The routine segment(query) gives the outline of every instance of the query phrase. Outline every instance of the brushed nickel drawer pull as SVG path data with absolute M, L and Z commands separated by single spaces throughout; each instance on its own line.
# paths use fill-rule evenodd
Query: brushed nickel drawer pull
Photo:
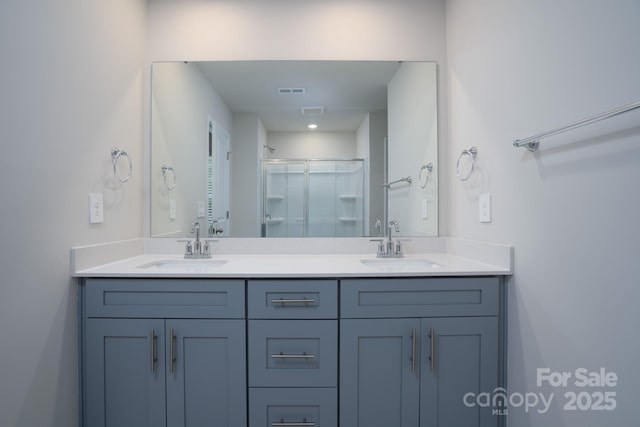
M 316 299 L 311 298 L 293 299 L 284 299 L 280 298 L 282 299 L 272 299 L 269 301 L 273 304 L 278 303 L 282 304 L 295 303 L 315 303 Z
M 416 353 L 417 341 L 416 334 L 417 336 L 416 329 L 414 328 L 411 333 L 412 345 L 412 354 L 411 358 L 412 364 L 412 372 L 416 373 Z
M 157 360 L 156 349 L 156 345 L 157 337 L 154 329 L 150 329 L 149 339 L 151 348 L 150 355 L 151 353 L 151 358 L 150 362 L 151 366 L 151 372 L 155 374 L 155 366 L 158 359 Z
M 312 422 L 307 422 L 305 417 L 302 422 L 286 422 L 282 419 L 278 422 L 272 422 L 271 425 L 273 427 L 314 427 L 316 423 Z
M 435 353 L 436 355 L 435 346 L 435 330 L 434 328 L 430 328 L 430 332 L 429 336 L 430 340 L 430 357 L 429 355 L 430 365 L 431 370 L 435 375 L 436 363 L 436 358 Z
M 176 356 L 174 347 L 175 343 L 175 339 L 176 337 L 173 329 L 171 327 L 170 332 L 170 340 L 169 344 L 170 348 L 170 361 L 169 359 L 170 367 L 170 373 L 173 374 L 175 370 L 174 366 L 176 361 Z
M 282 359 L 314 359 L 316 356 L 312 354 L 305 354 L 307 353 L 299 354 L 285 354 L 282 353 L 278 354 L 271 354 L 270 356 L 271 358 Z

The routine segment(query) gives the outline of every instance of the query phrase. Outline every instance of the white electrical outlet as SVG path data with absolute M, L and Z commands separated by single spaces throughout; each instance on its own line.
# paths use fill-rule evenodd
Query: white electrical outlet
M 89 193 L 89 224 L 96 224 L 104 222 L 104 212 L 103 193 Z
M 427 201 L 426 199 L 422 199 L 421 208 L 421 215 L 422 219 L 428 219 L 428 208 Z
M 491 223 L 491 197 L 490 193 L 483 193 L 479 195 L 479 221 L 482 223 Z
M 204 218 L 205 216 L 205 203 L 201 201 L 198 201 L 197 204 L 197 217 L 200 218 Z
M 169 202 L 169 219 L 171 220 L 175 220 L 176 218 L 176 212 L 177 208 L 176 207 L 176 203 L 174 199 L 170 199 Z

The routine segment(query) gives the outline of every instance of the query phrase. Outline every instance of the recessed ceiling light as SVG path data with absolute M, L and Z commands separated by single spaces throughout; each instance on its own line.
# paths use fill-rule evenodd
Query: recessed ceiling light
M 310 129 L 315 129 L 319 126 L 316 124 L 309 124 L 307 127 Z

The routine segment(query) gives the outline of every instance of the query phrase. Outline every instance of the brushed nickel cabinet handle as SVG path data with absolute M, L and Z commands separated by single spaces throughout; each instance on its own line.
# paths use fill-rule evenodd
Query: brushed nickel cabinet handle
M 315 303 L 316 299 L 311 298 L 293 299 L 284 299 L 280 298 L 282 299 L 272 299 L 271 298 L 270 303 L 274 304 L 277 303 L 283 304 L 294 303 Z
M 149 335 L 150 349 L 150 353 L 151 357 L 150 358 L 151 372 L 155 374 L 155 367 L 157 360 L 156 347 L 157 337 L 154 329 L 151 329 Z
M 416 347 L 417 342 L 416 333 L 416 329 L 414 328 L 411 333 L 412 345 L 412 354 L 411 358 L 412 364 L 412 372 L 416 372 Z
M 270 356 L 271 358 L 282 359 L 314 359 L 316 356 L 312 354 L 305 354 L 307 353 L 299 354 L 285 354 L 282 353 L 278 354 L 271 354 Z
M 434 328 L 430 328 L 430 332 L 429 336 L 430 340 L 430 365 L 431 371 L 435 374 L 436 365 L 436 361 L 435 340 L 435 330 Z
M 174 367 L 176 359 L 175 350 L 174 348 L 175 344 L 175 336 L 174 331 L 171 327 L 170 332 L 170 339 L 169 343 L 170 349 L 170 361 L 169 359 L 170 367 L 170 373 L 173 374 L 175 370 L 175 367 Z

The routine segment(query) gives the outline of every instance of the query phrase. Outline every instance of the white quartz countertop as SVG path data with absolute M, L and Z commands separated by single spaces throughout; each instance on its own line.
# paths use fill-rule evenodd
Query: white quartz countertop
M 310 239 L 256 239 L 252 238 L 221 239 L 214 244 L 214 253 L 211 259 L 193 260 L 184 260 L 184 243 L 173 239 L 144 238 L 86 246 L 75 247 L 71 249 L 70 268 L 72 277 L 90 277 L 173 278 L 177 277 L 212 278 L 264 278 L 311 277 L 324 278 L 404 276 L 452 276 L 513 275 L 514 250 L 513 246 L 448 237 L 428 237 L 424 238 L 413 238 L 405 243 L 405 257 L 397 259 L 375 258 L 375 244 L 364 238 Z
M 324 254 L 302 255 L 215 255 L 211 259 L 185 261 L 182 256 L 157 254 L 137 256 L 73 272 L 74 277 L 129 277 L 133 278 L 160 277 L 224 278 L 313 277 L 339 278 L 343 277 L 420 276 L 448 276 L 507 275 L 511 274 L 510 268 L 488 264 L 450 254 L 429 253 L 427 254 L 410 254 L 401 259 L 379 259 L 370 254 L 346 254 L 332 255 Z

